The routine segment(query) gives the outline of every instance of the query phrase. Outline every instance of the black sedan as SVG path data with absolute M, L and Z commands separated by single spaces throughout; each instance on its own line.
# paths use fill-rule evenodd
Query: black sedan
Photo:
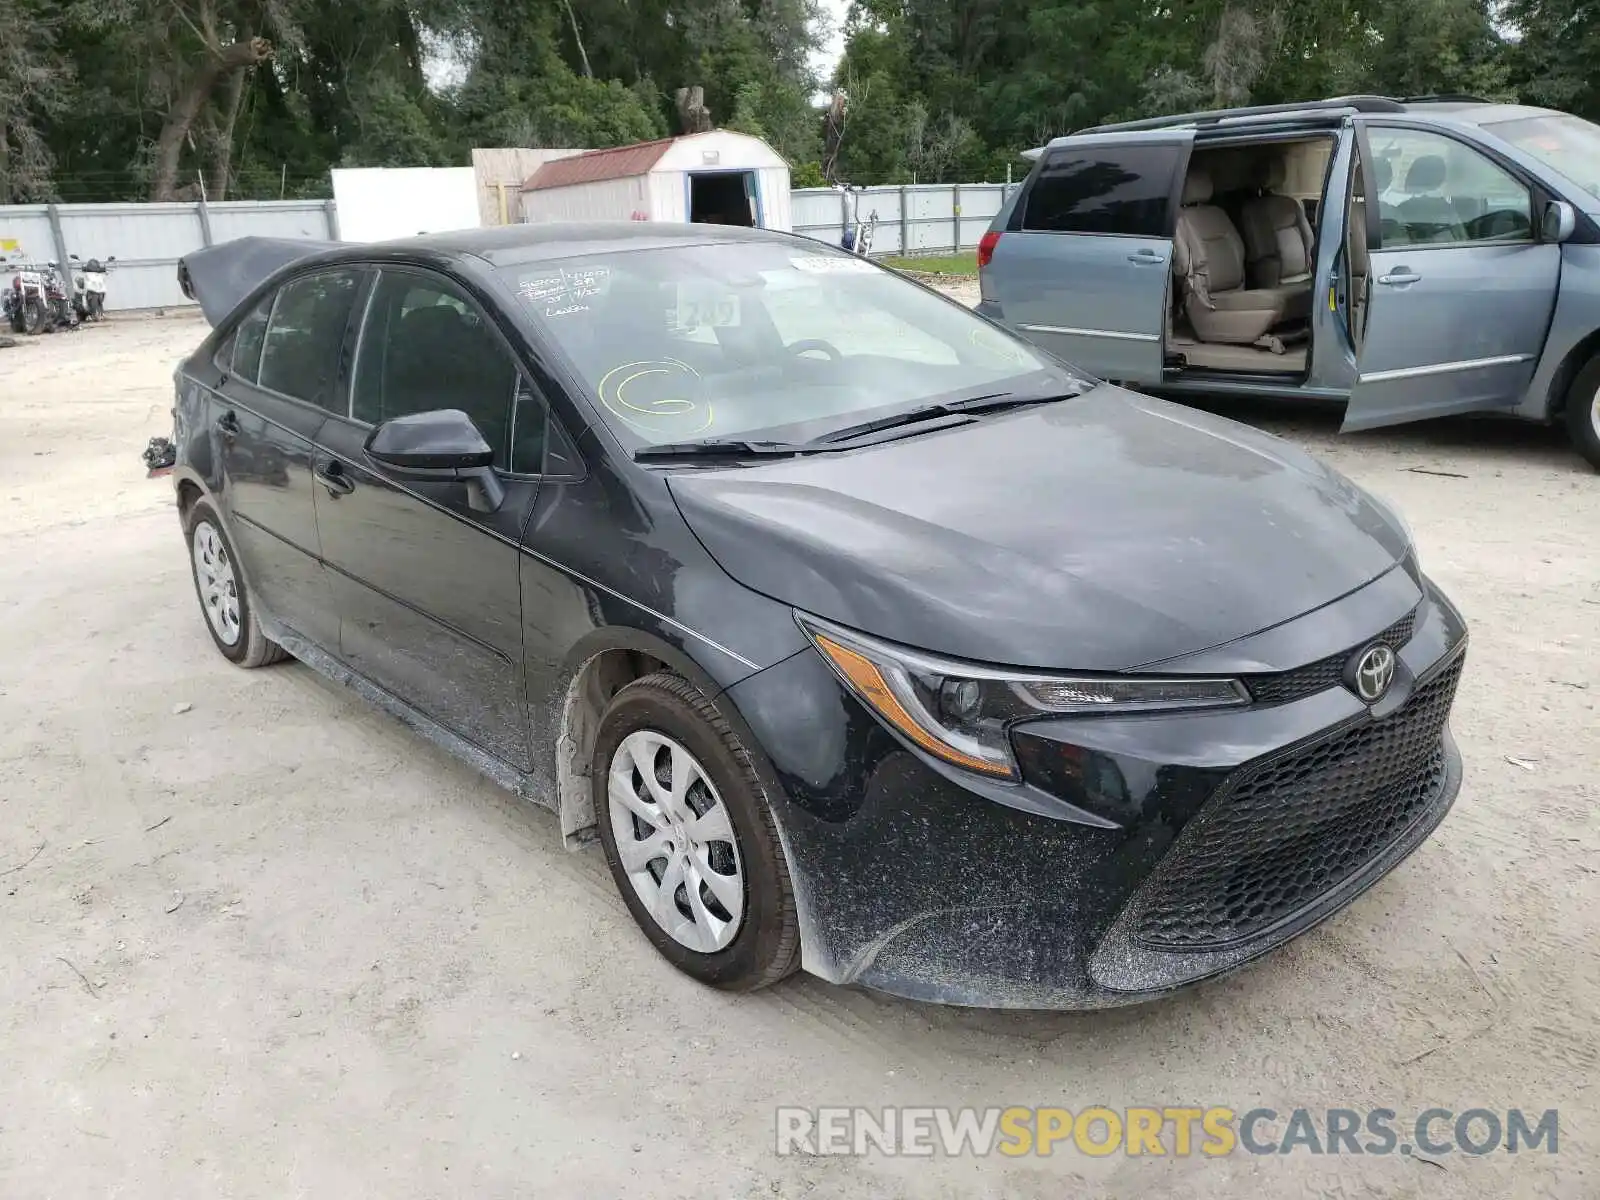
M 177 499 L 208 631 L 227 660 L 254 668 L 289 654 L 351 686 L 518 793 L 555 810 L 570 846 L 598 837 L 625 903 L 657 950 L 691 976 L 726 989 L 760 988 L 797 970 L 926 1000 L 987 1006 L 1084 1007 L 1132 1001 L 1239 966 L 1334 913 L 1418 847 L 1455 800 L 1461 763 L 1446 726 L 1467 643 L 1463 619 L 1420 570 L 1405 523 L 1380 501 L 1275 437 L 1091 380 L 950 301 L 854 256 L 796 237 L 734 228 L 629 224 L 503 228 L 374 245 L 239 242 L 189 256 L 183 278 L 216 327 L 176 376 Z

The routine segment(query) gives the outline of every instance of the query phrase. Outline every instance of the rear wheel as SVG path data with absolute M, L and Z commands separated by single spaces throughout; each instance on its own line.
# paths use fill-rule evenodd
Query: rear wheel
M 277 662 L 286 657 L 283 650 L 264 636 L 256 620 L 236 557 L 218 516 L 208 502 L 198 500 L 188 514 L 186 525 L 194 582 L 207 627 L 220 654 L 239 667 L 254 668 Z
M 685 679 L 658 673 L 629 684 L 616 694 L 602 719 L 592 762 L 592 787 L 598 827 L 608 865 L 630 913 L 657 950 L 674 965 L 697 980 L 728 991 L 751 991 L 779 981 L 799 966 L 799 934 L 792 887 L 766 795 L 746 751 L 716 706 Z
M 1600 355 L 1596 355 L 1579 373 L 1568 392 L 1566 400 L 1566 413 L 1569 435 L 1574 446 L 1596 469 L 1600 471 Z

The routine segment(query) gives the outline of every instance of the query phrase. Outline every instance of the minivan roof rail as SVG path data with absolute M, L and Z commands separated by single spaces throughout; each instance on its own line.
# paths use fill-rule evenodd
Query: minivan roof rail
M 1459 103 L 1492 104 L 1496 102 L 1486 98 L 1462 93 L 1440 93 L 1405 97 L 1400 101 L 1405 104 L 1424 103 Z
M 1320 100 L 1199 111 L 1131 121 L 1098 125 L 1074 131 L 1073 137 L 1082 134 L 1150 130 L 1194 124 L 1214 124 L 1229 118 L 1346 109 L 1358 112 L 1397 113 L 1405 111 L 1405 102 L 1375 95 L 1353 95 Z

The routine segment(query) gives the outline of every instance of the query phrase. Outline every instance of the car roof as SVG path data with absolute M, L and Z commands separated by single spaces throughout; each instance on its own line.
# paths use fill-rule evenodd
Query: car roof
M 621 220 L 605 221 L 535 223 L 453 231 L 376 243 L 352 244 L 336 257 L 357 258 L 409 252 L 477 256 L 498 267 L 587 254 L 666 248 L 678 245 L 798 241 L 793 235 L 775 231 L 734 226 Z

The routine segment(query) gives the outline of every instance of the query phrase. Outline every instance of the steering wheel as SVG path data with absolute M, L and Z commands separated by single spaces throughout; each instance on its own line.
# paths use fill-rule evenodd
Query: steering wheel
M 823 339 L 803 339 L 785 347 L 790 353 L 797 356 L 814 351 L 822 353 L 831 362 L 838 362 L 842 360 L 842 354 L 835 346 L 824 340 Z

